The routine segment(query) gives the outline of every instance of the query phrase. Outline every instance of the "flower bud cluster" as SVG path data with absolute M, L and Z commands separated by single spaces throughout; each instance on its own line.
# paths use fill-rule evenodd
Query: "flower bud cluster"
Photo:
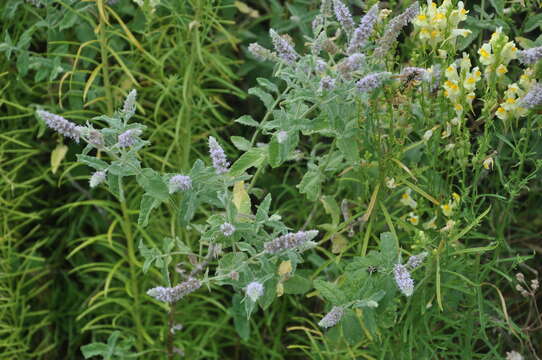
M 427 6 L 421 7 L 419 15 L 412 21 L 419 39 L 423 43 L 429 44 L 431 47 L 435 48 L 440 44 L 446 40 L 454 39 L 458 36 L 467 37 L 472 31 L 465 29 L 459 29 L 458 24 L 466 19 L 468 11 L 464 9 L 464 3 L 460 0 L 455 8 L 450 0 L 444 0 L 442 4 L 438 7 L 433 1 L 427 0 Z
M 384 57 L 389 51 L 399 35 L 400 31 L 411 21 L 412 21 L 419 12 L 419 4 L 417 1 L 410 6 L 402 13 L 391 20 L 388 25 L 385 31 L 383 36 L 378 41 L 376 50 L 375 50 L 373 55 L 378 58 Z
M 471 62 L 469 56 L 465 53 L 463 53 L 463 57 L 460 62 L 459 68 L 455 63 L 451 64 L 445 71 L 445 77 L 447 79 L 443 85 L 444 90 L 444 94 L 452 103 L 457 116 L 460 117 L 465 111 L 465 107 L 471 108 L 475 95 L 476 84 L 481 78 L 481 73 L 477 66 L 471 70 Z
M 509 37 L 502 33 L 502 29 L 500 26 L 492 35 L 489 41 L 483 45 L 478 51 L 480 64 L 481 63 L 486 66 L 485 71 L 486 76 L 496 73 L 497 77 L 501 77 L 508 72 L 507 66 L 511 60 L 518 58 L 518 50 L 513 41 L 509 41 Z
M 329 313 L 326 314 L 321 320 L 318 324 L 320 327 L 325 328 L 329 328 L 334 326 L 342 319 L 344 312 L 344 308 L 340 306 L 334 306 Z
M 201 287 L 201 282 L 195 278 L 191 278 L 186 281 L 181 283 L 174 287 L 156 287 L 148 290 L 146 294 L 160 301 L 168 303 L 174 303 L 190 293 L 195 291 Z
M 266 253 L 274 254 L 284 250 L 294 249 L 302 245 L 312 239 L 318 234 L 318 230 L 311 230 L 309 231 L 301 231 L 294 233 L 289 233 L 285 235 L 278 237 L 271 241 L 264 244 L 264 248 Z

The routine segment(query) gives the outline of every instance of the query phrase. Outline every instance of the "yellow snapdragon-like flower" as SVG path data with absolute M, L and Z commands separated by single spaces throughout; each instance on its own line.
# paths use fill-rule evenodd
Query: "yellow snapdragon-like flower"
M 407 217 L 407 221 L 408 221 L 413 225 L 418 225 L 419 223 L 419 216 L 414 213 L 415 212 L 410 212 Z
M 508 72 L 507 66 L 511 60 L 516 59 L 517 57 L 518 50 L 513 41 L 509 41 L 509 37 L 502 33 L 502 28 L 498 27 L 492 35 L 489 41 L 483 45 L 478 51 L 480 64 L 481 63 L 486 66 L 485 71 L 486 75 L 494 73 L 499 77 L 501 77 Z
M 521 105 L 520 99 L 528 93 L 528 92 L 536 81 L 534 78 L 532 69 L 528 68 L 524 72 L 520 77 L 519 83 L 514 83 L 510 84 L 504 94 L 503 100 L 500 104 L 495 113 L 498 118 L 504 121 L 508 121 L 512 119 L 517 119 L 526 115 L 528 111 L 523 107 Z
M 452 103 L 458 117 L 460 117 L 464 112 L 466 106 L 471 107 L 473 101 L 475 97 L 475 91 L 477 82 L 481 79 L 481 73 L 477 66 L 471 70 L 471 62 L 469 56 L 463 52 L 463 56 L 459 64 L 459 70 L 455 63 L 447 67 L 445 71 L 446 80 L 443 85 L 444 90 L 444 94 Z
M 468 11 L 464 9 L 463 1 L 459 1 L 456 9 L 450 0 L 444 0 L 440 6 L 437 6 L 435 2 L 428 0 L 426 6 L 422 6 L 418 15 L 413 21 L 416 33 L 421 41 L 430 45 L 435 48 L 444 41 L 454 39 L 459 36 L 467 37 L 472 31 L 465 29 L 458 29 L 458 24 L 466 19 Z
M 411 207 L 412 209 L 416 209 L 417 207 L 417 202 L 410 196 L 411 192 L 411 189 L 409 188 L 408 187 L 402 195 L 400 201 L 403 205 Z

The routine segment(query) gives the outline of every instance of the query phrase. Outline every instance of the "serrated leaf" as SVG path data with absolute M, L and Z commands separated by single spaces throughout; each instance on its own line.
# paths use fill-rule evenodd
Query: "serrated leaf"
M 313 283 L 315 288 L 324 299 L 330 302 L 334 305 L 339 305 L 343 303 L 342 298 L 340 295 L 340 290 L 336 284 L 325 281 L 319 279 L 315 279 Z
M 239 294 L 235 294 L 232 300 L 232 307 L 230 310 L 234 320 L 234 325 L 236 330 L 238 334 L 243 340 L 247 340 L 250 335 L 250 323 L 245 313 L 244 307 L 242 301 L 241 303 L 242 298 Z
M 145 227 L 147 226 L 151 211 L 161 203 L 153 197 L 147 194 L 144 194 L 141 200 L 138 221 L 138 225 Z
M 51 170 L 54 175 L 57 171 L 62 161 L 65 157 L 68 150 L 67 146 L 63 144 L 58 144 L 56 148 L 51 152 L 51 160 L 50 158 L 51 166 Z
M 266 221 L 269 216 L 269 212 L 271 201 L 272 199 L 271 194 L 267 194 L 263 201 L 262 201 L 258 207 L 258 209 L 256 215 L 256 221 Z
M 301 181 L 296 187 L 299 189 L 301 194 L 306 194 L 307 198 L 312 201 L 316 200 L 320 192 L 322 179 L 322 175 L 317 169 L 313 169 L 306 172 Z
M 399 250 L 397 240 L 394 235 L 390 232 L 385 232 L 380 235 L 380 250 L 382 254 L 384 259 L 386 260 L 388 264 L 396 264 L 399 253 Z
M 144 168 L 141 172 L 136 178 L 139 185 L 145 190 L 146 194 L 150 196 L 159 201 L 166 201 L 169 197 L 169 193 L 167 185 L 160 175 L 154 170 L 149 168 Z
M 242 137 L 238 136 L 231 136 L 230 139 L 236 148 L 242 151 L 247 151 L 250 149 L 251 145 L 250 141 Z
M 346 341 L 351 344 L 357 344 L 363 339 L 364 335 L 363 330 L 356 315 L 354 311 L 350 309 L 346 309 L 342 319 L 341 324 L 343 335 Z
M 264 103 L 265 107 L 269 110 L 272 106 L 274 102 L 273 96 L 266 92 L 261 88 L 257 87 L 253 87 L 248 90 L 248 93 L 256 96 Z
M 106 162 L 102 160 L 95 157 L 84 155 L 78 154 L 76 159 L 80 162 L 97 170 L 104 170 L 108 168 L 109 164 Z
M 244 173 L 248 169 L 252 167 L 256 167 L 261 166 L 264 162 L 266 158 L 265 154 L 263 150 L 259 148 L 253 148 L 246 152 L 234 163 L 230 169 L 230 175 L 234 176 L 238 176 Z
M 311 280 L 297 275 L 295 275 L 283 283 L 284 287 L 284 293 L 289 294 L 297 294 L 301 295 L 307 292 L 312 289 L 312 284 Z
M 235 120 L 235 122 L 248 126 L 257 127 L 259 127 L 259 123 L 253 119 L 250 115 L 244 115 Z
M 324 207 L 326 214 L 330 215 L 332 219 L 332 223 L 335 227 L 339 224 L 341 212 L 339 207 L 335 199 L 331 196 L 322 196 L 320 199 Z
M 279 91 L 278 87 L 275 84 L 268 80 L 269 79 L 259 77 L 256 80 L 260 86 L 272 92 L 278 93 Z

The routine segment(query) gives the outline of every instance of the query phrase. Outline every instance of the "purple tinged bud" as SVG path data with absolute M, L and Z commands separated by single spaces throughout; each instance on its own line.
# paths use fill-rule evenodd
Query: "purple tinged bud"
M 332 90 L 335 88 L 336 84 L 336 79 L 333 78 L 329 76 L 325 76 L 321 79 L 320 84 L 318 91 L 319 93 L 323 93 L 321 92 L 326 91 Z
M 344 308 L 340 306 L 334 306 L 329 313 L 326 314 L 321 320 L 318 324 L 320 327 L 325 328 L 329 328 L 334 326 L 340 321 L 343 316 L 344 312 Z
M 229 162 L 228 162 L 224 151 L 222 147 L 218 143 L 214 137 L 210 136 L 209 139 L 209 149 L 211 158 L 213 163 L 213 167 L 214 167 L 217 174 L 221 174 L 226 173 L 229 169 Z
M 317 15 L 312 22 L 312 30 L 314 35 L 317 35 L 323 28 L 324 21 L 324 17 L 321 15 Z
M 318 232 L 317 230 L 311 230 L 309 231 L 301 231 L 294 233 L 289 233 L 281 236 L 271 241 L 264 243 L 264 249 L 266 253 L 273 254 L 277 253 L 284 250 L 294 249 L 303 245 L 317 236 Z
M 344 3 L 340 0 L 333 0 L 333 6 L 336 18 L 339 22 L 344 30 L 349 35 L 351 34 L 354 28 L 354 22 L 351 14 L 349 10 Z
M 519 61 L 525 65 L 530 65 L 534 64 L 539 60 L 542 58 L 542 46 L 532 48 L 521 51 L 518 52 L 518 57 Z
M 174 193 L 178 191 L 184 191 L 188 190 L 192 188 L 192 181 L 190 177 L 185 175 L 176 175 L 172 177 L 171 177 L 169 181 L 169 192 L 170 194 Z
M 137 93 L 136 89 L 132 89 L 125 99 L 123 107 L 123 111 L 124 116 L 126 119 L 130 119 L 135 113 L 136 109 L 136 101 Z
M 380 72 L 376 73 L 370 74 L 359 80 L 356 84 L 358 91 L 362 93 L 370 92 L 374 90 L 380 86 L 385 77 L 389 76 L 391 74 L 388 72 Z
M 94 188 L 105 181 L 106 179 L 106 171 L 97 171 L 93 173 L 90 179 L 89 184 L 91 188 Z
M 525 108 L 529 109 L 533 108 L 542 104 L 542 85 L 537 83 L 536 83 L 524 97 L 521 101 L 521 106 L 525 107 Z
M 331 0 L 322 0 L 321 3 L 320 9 L 320 13 L 324 16 L 328 17 L 332 15 L 332 5 Z
M 414 286 L 414 282 L 408 270 L 404 265 L 400 264 L 395 264 L 393 271 L 396 283 L 399 289 L 404 295 L 408 297 L 413 294 Z
M 235 228 L 231 223 L 225 222 L 220 226 L 220 230 L 223 234 L 224 236 L 228 237 L 232 236 L 236 229 Z
M 186 281 L 174 287 L 156 287 L 148 290 L 146 294 L 160 301 L 168 303 L 174 303 L 190 293 L 194 292 L 201 287 L 201 282 L 195 278 L 191 278 Z
M 324 72 L 326 69 L 327 68 L 327 64 L 323 59 L 319 58 L 317 58 L 315 64 L 315 70 L 318 72 Z
M 43 110 L 38 110 L 37 113 L 45 122 L 48 127 L 54 130 L 60 134 L 66 137 L 73 139 L 78 144 L 81 136 L 81 127 L 69 121 L 63 117 Z
M 286 39 L 281 36 L 274 30 L 270 28 L 269 33 L 274 47 L 278 54 L 278 57 L 285 61 L 285 63 L 292 64 L 296 61 L 299 56 L 296 52 L 293 46 Z
M 379 8 L 377 3 L 371 7 L 371 8 L 364 16 L 361 20 L 359 25 L 354 32 L 349 44 L 348 49 L 348 53 L 350 54 L 354 53 L 363 47 L 372 33 L 375 25 L 378 18 L 378 12 Z
M 256 281 L 249 283 L 246 288 L 246 295 L 254 302 L 263 295 L 264 291 L 264 286 L 260 283 Z
M 422 252 L 422 253 L 409 257 L 409 258 L 405 266 L 411 270 L 412 270 L 420 266 L 424 260 L 428 255 L 428 253 L 426 252 Z
M 122 148 L 134 146 L 137 142 L 138 138 L 142 133 L 143 132 L 139 129 L 129 129 L 122 133 L 118 136 L 118 146 Z
M 248 48 L 248 50 L 254 58 L 255 58 L 260 61 L 276 61 L 277 59 L 277 55 L 271 51 L 263 47 L 257 43 L 251 43 Z

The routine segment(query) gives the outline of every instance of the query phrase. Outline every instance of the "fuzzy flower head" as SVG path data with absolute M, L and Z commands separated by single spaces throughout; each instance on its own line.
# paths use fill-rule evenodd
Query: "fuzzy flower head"
M 224 236 L 228 237 L 232 236 L 236 229 L 235 228 L 231 223 L 225 222 L 220 226 L 220 230 Z
M 408 23 L 412 21 L 419 12 L 419 3 L 416 1 L 402 13 L 391 20 L 388 25 L 382 37 L 378 40 L 376 49 L 373 54 L 376 58 L 382 58 L 388 53 L 392 46 L 395 42 L 401 31 Z
M 180 174 L 174 176 L 170 178 L 169 183 L 169 192 L 170 194 L 174 193 L 178 191 L 184 191 L 188 190 L 192 188 L 192 181 L 190 177 L 185 175 L 180 175 Z
M 105 181 L 106 179 L 106 172 L 104 171 L 97 171 L 92 174 L 92 175 L 89 182 L 89 186 L 92 188 L 94 188 Z
M 340 0 L 333 0 L 333 7 L 335 15 L 338 21 L 345 32 L 349 35 L 351 34 L 354 28 L 354 22 L 351 14 L 349 10 L 344 3 Z
M 340 321 L 343 316 L 344 312 L 344 308 L 340 306 L 334 306 L 329 313 L 326 314 L 321 320 L 318 324 L 321 327 L 326 329 L 334 326 Z
M 264 293 L 264 286 L 259 282 L 256 281 L 249 283 L 246 288 L 246 296 L 247 296 L 254 302 L 256 302 Z
M 354 31 L 349 43 L 347 52 L 350 54 L 354 54 L 355 53 L 365 46 L 367 41 L 373 32 L 376 23 L 378 19 L 378 14 L 379 6 L 377 2 L 362 18 L 358 27 Z
M 359 70 L 364 61 L 365 57 L 362 53 L 354 53 L 342 61 L 338 66 L 338 70 L 345 79 L 351 79 L 352 72 Z
M 526 108 L 527 109 L 529 109 L 542 105 L 542 85 L 537 83 L 533 86 L 532 87 L 528 93 L 524 96 L 521 102 L 522 106 Z
M 136 103 L 137 91 L 134 89 L 130 91 L 130 92 L 125 99 L 122 112 L 125 118 L 125 119 L 129 119 L 135 114 L 136 108 Z
M 161 286 L 149 289 L 146 294 L 160 301 L 168 303 L 174 303 L 190 293 L 194 292 L 201 287 L 201 282 L 195 278 L 191 278 L 186 281 L 181 283 L 174 287 L 161 287 Z
M 319 94 L 321 94 L 325 91 L 329 91 L 334 89 L 336 85 L 336 79 L 333 78 L 329 76 L 325 76 L 321 79 L 318 91 Z
M 284 61 L 289 64 L 293 64 L 299 56 L 292 45 L 288 40 L 281 36 L 274 30 L 270 28 L 269 33 L 274 47 L 277 52 L 279 58 L 280 58 Z
M 413 22 L 416 34 L 422 43 L 429 44 L 431 47 L 436 48 L 445 41 L 454 41 L 458 36 L 467 37 L 472 31 L 465 29 L 458 29 L 459 22 L 466 20 L 468 11 L 464 9 L 464 3 L 460 0 L 455 7 L 450 0 L 444 0 L 442 4 L 438 6 L 430 0 L 427 0 L 427 6 L 422 6 L 419 13 L 412 22 Z
M 538 62 L 542 57 L 542 46 L 540 46 L 520 51 L 519 50 L 518 57 L 519 61 L 525 65 L 532 65 Z
M 48 127 L 54 130 L 60 134 L 66 137 L 73 139 L 77 143 L 79 142 L 81 135 L 81 127 L 80 127 L 61 116 L 42 110 L 38 110 L 37 113 L 45 122 Z
M 293 249 L 297 248 L 311 240 L 318 235 L 318 230 L 311 230 L 309 231 L 301 231 L 294 233 L 290 233 L 281 236 L 275 239 L 264 244 L 264 249 L 266 253 L 273 254 L 286 250 Z
M 370 74 L 357 81 L 356 84 L 357 90 L 361 93 L 369 93 L 381 86 L 382 82 L 392 73 L 386 72 L 379 72 L 377 73 Z
M 408 297 L 413 294 L 414 286 L 414 282 L 406 266 L 401 264 L 395 264 L 393 271 L 396 283 L 399 289 L 404 295 Z
M 142 133 L 143 132 L 139 129 L 129 129 L 122 133 L 118 136 L 118 146 L 122 148 L 130 147 L 134 146 L 137 142 L 139 137 Z
M 217 174 L 221 174 L 226 173 L 229 169 L 230 164 L 227 160 L 225 153 L 222 147 L 218 143 L 214 137 L 210 136 L 209 139 L 209 149 L 211 158 L 213 163 L 213 167 L 214 167 Z
M 429 255 L 428 254 L 427 252 L 422 252 L 422 253 L 409 257 L 409 258 L 405 266 L 411 270 L 412 270 L 420 266 L 425 258 Z

